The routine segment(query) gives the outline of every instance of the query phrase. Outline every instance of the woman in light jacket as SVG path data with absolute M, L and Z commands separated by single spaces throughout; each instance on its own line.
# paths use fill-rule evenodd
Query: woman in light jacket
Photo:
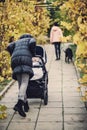
M 63 36 L 62 30 L 59 28 L 57 23 L 56 21 L 51 29 L 50 36 L 50 43 L 54 44 L 55 50 L 56 60 L 59 60 L 60 59 L 61 51 L 60 49 L 61 39 Z

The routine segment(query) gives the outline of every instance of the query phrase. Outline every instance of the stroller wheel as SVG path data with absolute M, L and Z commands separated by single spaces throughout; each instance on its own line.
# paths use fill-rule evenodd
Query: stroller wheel
M 44 105 L 47 105 L 48 103 L 48 94 L 46 89 L 44 92 Z

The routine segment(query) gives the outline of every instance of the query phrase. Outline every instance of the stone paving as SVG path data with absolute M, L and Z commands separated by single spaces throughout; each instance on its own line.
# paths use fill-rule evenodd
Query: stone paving
M 87 130 L 87 111 L 86 111 L 84 103 L 81 100 L 81 96 L 77 90 L 78 85 L 76 71 L 74 66 L 73 63 L 67 64 L 64 60 L 64 53 L 62 50 L 61 60 L 55 61 L 54 48 L 54 46 L 50 45 L 46 45 L 45 48 L 47 53 L 48 61 L 46 65 L 48 72 L 49 81 L 48 84 L 48 105 L 44 105 L 43 100 L 39 99 L 28 99 L 30 107 L 30 109 L 28 113 L 26 118 L 22 118 L 19 114 L 14 112 L 13 107 L 17 101 L 18 89 L 18 85 L 16 81 L 7 92 L 0 102 L 3 104 L 5 104 L 7 107 L 7 112 L 8 114 L 7 119 L 1 120 L 0 121 L 0 130 Z

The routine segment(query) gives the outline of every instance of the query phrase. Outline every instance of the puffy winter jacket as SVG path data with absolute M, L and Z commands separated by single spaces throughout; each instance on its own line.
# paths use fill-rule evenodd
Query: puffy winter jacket
M 22 38 L 24 39 L 20 39 L 17 41 L 13 42 L 8 45 L 7 49 L 11 56 L 11 65 L 13 72 L 12 76 L 13 78 L 13 79 L 17 80 L 16 75 L 16 74 L 27 73 L 31 76 L 30 77 L 31 79 L 33 75 L 32 64 L 32 57 L 35 56 L 35 50 L 36 42 L 34 38 Z

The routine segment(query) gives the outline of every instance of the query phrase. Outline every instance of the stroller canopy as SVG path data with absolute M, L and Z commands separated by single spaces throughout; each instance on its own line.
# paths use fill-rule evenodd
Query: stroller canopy
M 41 46 L 37 45 L 36 48 L 36 56 L 39 56 L 43 58 L 45 64 L 46 62 L 47 64 L 47 55 L 45 49 Z

